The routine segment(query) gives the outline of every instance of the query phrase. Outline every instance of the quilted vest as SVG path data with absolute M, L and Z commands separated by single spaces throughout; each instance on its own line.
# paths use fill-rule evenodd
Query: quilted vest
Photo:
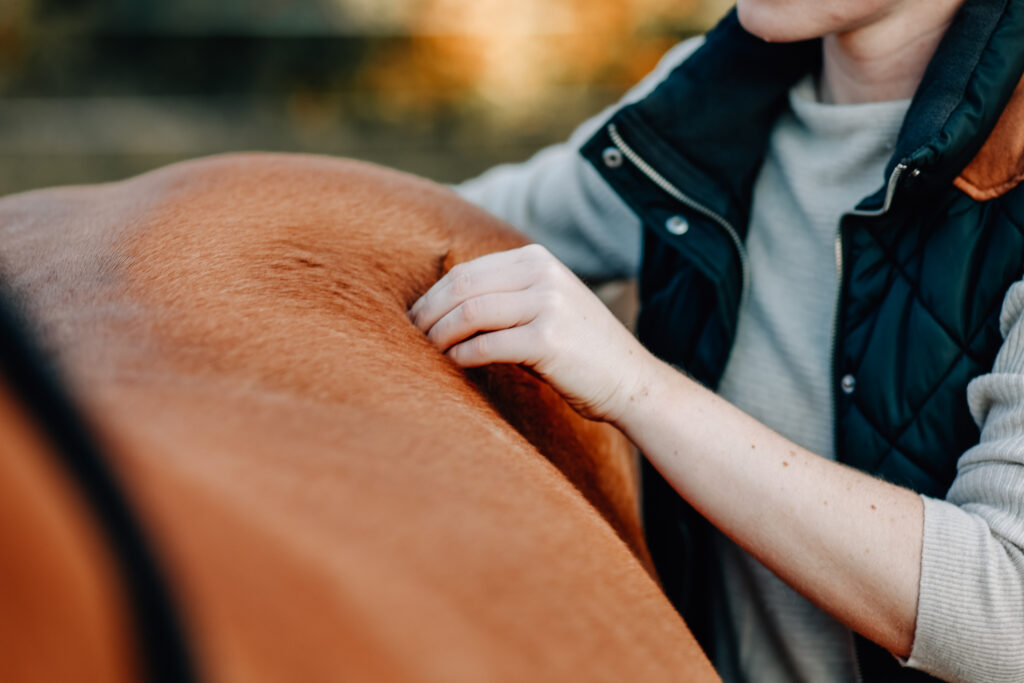
M 968 0 L 946 33 L 912 101 L 880 188 L 841 219 L 836 235 L 837 271 L 832 377 L 835 453 L 839 461 L 926 495 L 942 498 L 953 480 L 959 456 L 980 439 L 966 404 L 967 382 L 990 369 L 1002 340 L 997 323 L 1006 289 L 1024 275 L 1024 195 L 1020 172 L 979 188 L 973 179 L 1007 153 L 999 144 L 984 145 L 994 129 L 1024 131 L 1024 116 L 1006 109 L 1024 70 L 1024 0 Z M 647 348 L 713 389 L 719 381 L 731 350 L 746 274 L 744 245 L 754 184 L 774 122 L 787 104 L 787 92 L 799 78 L 820 67 L 821 41 L 771 45 L 745 32 L 732 12 L 708 35 L 704 44 L 645 99 L 618 110 L 580 151 L 645 224 L 637 332 Z M 707 596 L 714 593 L 718 572 L 708 548 L 710 528 L 645 461 L 643 486 L 646 533 L 664 588 L 706 648 L 710 648 Z M 889 653 L 859 637 L 857 649 L 864 681 L 930 680 L 925 674 L 900 667 Z

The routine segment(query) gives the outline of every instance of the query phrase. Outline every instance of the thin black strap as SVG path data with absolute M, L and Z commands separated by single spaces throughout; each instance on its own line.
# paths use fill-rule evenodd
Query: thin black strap
M 141 671 L 146 680 L 155 683 L 196 681 L 197 674 L 170 591 L 144 535 L 113 473 L 81 415 L 64 389 L 52 364 L 47 361 L 27 332 L 27 327 L 12 306 L 6 292 L 0 291 L 0 373 L 13 394 L 49 441 L 50 449 L 75 484 L 94 515 L 120 571 L 134 621 L 134 629 L 140 648 Z

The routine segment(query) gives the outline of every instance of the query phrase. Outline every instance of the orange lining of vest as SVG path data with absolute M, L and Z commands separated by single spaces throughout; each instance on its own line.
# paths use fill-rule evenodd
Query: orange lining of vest
M 955 186 L 977 201 L 985 201 L 999 197 L 1015 187 L 1024 180 L 1024 78 L 1018 85 L 992 132 L 979 152 L 954 182 Z

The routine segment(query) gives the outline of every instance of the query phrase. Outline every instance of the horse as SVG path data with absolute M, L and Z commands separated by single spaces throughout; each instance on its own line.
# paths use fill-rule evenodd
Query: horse
M 0 612 L 0 679 L 116 681 L 191 677 L 220 681 L 710 681 L 717 675 L 660 588 L 642 537 L 635 452 L 615 428 L 579 417 L 550 387 L 523 368 L 499 364 L 466 372 L 449 361 L 408 321 L 407 308 L 452 266 L 480 255 L 528 243 L 516 230 L 431 181 L 361 162 L 308 155 L 232 154 L 184 162 L 116 183 L 39 190 L 0 199 L 0 277 L 15 336 L 32 361 L 21 362 L 8 344 L 0 386 L 0 575 L 7 603 Z M 20 377 L 26 366 L 38 369 L 37 379 Z

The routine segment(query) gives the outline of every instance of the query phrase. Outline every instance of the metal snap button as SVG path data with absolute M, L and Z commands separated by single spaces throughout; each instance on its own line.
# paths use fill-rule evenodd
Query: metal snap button
M 848 395 L 854 392 L 856 384 L 856 378 L 851 374 L 847 374 L 841 378 L 840 385 L 843 392 Z
M 621 151 L 615 147 L 608 147 L 603 151 L 602 156 L 605 165 L 610 168 L 617 168 L 621 166 L 623 162 L 623 156 Z
M 689 230 L 689 223 L 685 217 L 679 215 L 675 215 L 666 220 L 665 227 L 668 232 L 674 235 L 683 235 Z

